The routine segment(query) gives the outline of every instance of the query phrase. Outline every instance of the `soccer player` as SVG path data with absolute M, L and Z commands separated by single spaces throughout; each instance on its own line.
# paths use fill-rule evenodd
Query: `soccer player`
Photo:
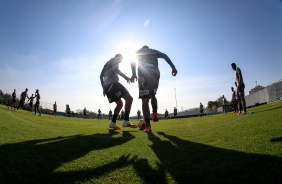
M 223 94 L 222 99 L 222 113 L 226 114 L 226 99 Z
M 127 127 L 136 128 L 137 126 L 133 124 L 129 121 L 129 116 L 133 99 L 126 88 L 123 85 L 119 83 L 119 79 L 118 75 L 119 75 L 125 79 L 129 84 L 130 82 L 130 78 L 128 77 L 119 70 L 119 63 L 123 61 L 122 60 L 123 58 L 121 54 L 116 54 L 115 57 L 110 59 L 104 66 L 100 75 L 100 78 L 101 84 L 103 88 L 103 93 L 104 97 L 106 95 L 108 99 L 109 103 L 115 102 L 116 106 L 114 110 L 114 114 L 112 118 L 111 122 L 109 125 L 110 128 L 120 129 L 116 124 L 116 120 L 120 111 L 121 110 L 123 106 L 123 102 L 121 99 L 122 97 L 125 101 L 125 113 L 124 120 L 122 124 L 123 127 Z
M 53 111 L 55 117 L 56 115 L 57 109 L 57 105 L 55 100 L 55 103 L 53 105 Z
M 242 115 L 246 113 L 246 105 L 245 96 L 244 92 L 245 86 L 243 79 L 242 73 L 240 68 L 235 65 L 237 64 L 233 63 L 232 62 L 231 66 L 234 71 L 235 71 L 235 75 L 237 84 L 237 88 L 236 92 L 239 108 L 239 113 L 237 114 Z
M 12 103 L 11 107 L 13 107 L 15 111 L 16 107 L 16 89 L 14 89 L 14 92 L 12 94 Z
M 168 117 L 168 113 L 169 114 L 166 108 L 165 115 L 165 119 L 169 118 Z
M 174 119 L 177 115 L 177 109 L 178 108 L 174 107 Z
M 113 119 L 112 118 L 112 112 L 110 108 L 109 115 L 109 120 Z
M 172 69 L 172 75 L 176 77 L 177 71 L 174 65 L 170 59 L 167 55 L 159 51 L 151 49 L 146 45 L 139 49 L 136 53 L 138 60 L 138 80 L 139 92 L 139 96 L 142 100 L 142 110 L 146 125 L 143 131 L 147 133 L 151 133 L 152 131 L 150 121 L 150 111 L 149 102 L 151 98 L 151 104 L 153 112 L 152 117 L 153 122 L 158 121 L 158 117 L 157 113 L 158 105 L 157 101 L 156 94 L 158 88 L 160 76 L 160 71 L 158 67 L 158 58 L 162 58 L 169 64 Z M 132 73 L 131 82 L 134 82 L 135 78 L 137 81 L 136 69 L 136 64 L 134 60 L 131 65 Z
M 234 111 L 234 113 L 237 113 L 238 112 L 238 108 L 236 96 L 236 92 L 235 92 L 233 87 L 231 87 L 232 95 L 232 104 Z
M 29 98 L 27 93 L 28 91 L 27 87 L 24 92 L 21 93 L 20 100 L 17 110 L 21 107 L 23 108 L 24 104 L 26 98 Z
M 85 106 L 84 108 L 83 111 L 84 118 L 86 118 L 87 111 Z
M 28 98 L 30 102 L 29 104 L 30 110 L 31 114 L 32 113 L 33 103 L 33 101 L 35 97 L 34 97 L 32 93 L 32 96 L 29 98 Z
M 199 105 L 200 111 L 200 115 L 202 118 L 203 114 L 203 106 L 201 102 L 200 103 L 200 107 Z
M 98 113 L 98 119 L 101 119 L 101 110 L 99 108 Z
M 36 115 L 37 109 L 40 114 L 39 116 L 41 116 L 41 113 L 39 107 L 40 103 L 39 99 L 40 101 L 40 96 L 38 88 L 35 93 L 36 100 L 35 105 L 35 111 L 34 115 Z
M 141 119 L 141 113 L 139 109 L 138 109 L 137 113 L 138 117 L 138 120 Z

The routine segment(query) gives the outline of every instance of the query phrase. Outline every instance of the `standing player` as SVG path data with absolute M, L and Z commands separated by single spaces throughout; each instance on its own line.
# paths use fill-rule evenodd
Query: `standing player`
M 56 115 L 57 109 L 57 105 L 55 100 L 55 103 L 53 105 L 53 111 L 55 117 Z
M 178 108 L 174 107 L 174 119 L 177 115 L 177 109 Z
M 168 117 L 168 113 L 169 114 L 166 108 L 165 115 L 165 119 L 169 118 Z
M 113 119 L 112 118 L 112 112 L 110 108 L 109 114 L 108 117 L 109 115 L 109 120 Z
M 244 92 L 245 86 L 243 79 L 242 73 L 239 67 L 237 67 L 235 63 L 232 63 L 231 66 L 234 71 L 235 71 L 235 75 L 237 84 L 237 88 L 236 92 L 239 108 L 239 113 L 237 114 L 241 115 L 242 113 L 242 115 L 246 113 L 246 105 L 245 96 Z
M 137 51 L 138 65 L 138 80 L 139 92 L 139 96 L 142 100 L 142 108 L 143 114 L 145 121 L 146 126 L 145 127 L 144 132 L 150 133 L 152 132 L 151 128 L 150 119 L 150 111 L 149 102 L 151 98 L 151 104 L 153 111 L 152 118 L 153 122 L 158 121 L 158 117 L 157 113 L 158 105 L 157 101 L 156 94 L 158 88 L 160 76 L 160 72 L 158 66 L 158 58 L 162 58 L 171 66 L 172 70 L 172 75 L 176 77 L 177 71 L 174 65 L 170 59 L 167 55 L 159 51 L 151 49 L 145 45 L 141 49 Z M 132 75 L 131 80 L 133 83 L 135 78 L 137 81 L 136 68 L 136 63 L 133 61 L 131 65 L 132 69 Z
M 103 88 L 103 96 L 107 95 L 107 96 L 109 103 L 115 102 L 116 106 L 114 110 L 114 114 L 111 122 L 109 125 L 110 128 L 120 129 L 116 124 L 116 120 L 120 111 L 123 107 L 123 103 L 121 99 L 122 97 L 125 101 L 125 113 L 124 120 L 122 126 L 125 127 L 129 127 L 136 128 L 137 126 L 132 124 L 129 120 L 129 116 L 133 99 L 127 90 L 123 85 L 119 83 L 119 79 L 118 75 L 119 75 L 125 79 L 129 84 L 130 82 L 130 78 L 123 74 L 119 69 L 119 63 L 123 61 L 122 60 L 123 58 L 121 54 L 116 54 L 115 57 L 110 59 L 104 66 L 100 75 L 100 78 L 101 84 Z
M 21 93 L 20 100 L 17 110 L 21 107 L 23 108 L 24 104 L 26 98 L 29 98 L 27 93 L 28 91 L 27 87 L 25 91 Z
M 137 114 L 138 116 L 138 120 L 142 119 L 141 118 L 141 113 L 139 109 L 138 108 Z
M 233 87 L 231 87 L 232 95 L 232 104 L 234 111 L 234 113 L 237 113 L 238 112 L 238 108 L 236 96 L 236 92 L 235 92 Z
M 41 116 L 41 113 L 39 107 L 40 103 L 39 99 L 40 101 L 40 96 L 38 88 L 35 93 L 36 100 L 35 105 L 35 111 L 34 115 L 36 115 L 37 110 L 36 112 L 37 109 L 40 114 L 39 116 Z
M 101 110 L 99 108 L 98 113 L 98 119 L 101 119 Z
M 200 115 L 202 118 L 203 114 L 203 106 L 201 102 L 200 103 L 200 107 L 199 105 L 200 111 Z
M 30 103 L 29 104 L 31 114 L 32 113 L 33 103 L 33 101 L 35 97 L 33 95 L 32 93 L 32 95 L 29 99 Z
M 84 118 L 86 118 L 87 112 L 86 107 L 84 107 L 83 112 Z
M 223 94 L 222 99 L 222 113 L 226 114 L 226 99 Z
M 12 103 L 11 107 L 13 107 L 15 111 L 16 107 L 16 89 L 14 89 L 14 92 L 12 94 Z

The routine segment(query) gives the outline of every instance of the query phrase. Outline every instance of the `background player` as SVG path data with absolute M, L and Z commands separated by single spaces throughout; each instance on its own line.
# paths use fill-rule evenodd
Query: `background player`
M 39 108 L 40 103 L 39 99 L 40 101 L 40 96 L 38 88 L 35 93 L 36 100 L 35 105 L 35 110 L 34 108 L 35 112 L 34 115 L 36 115 L 37 110 L 40 114 L 39 117 L 40 115 L 41 117 L 41 112 Z

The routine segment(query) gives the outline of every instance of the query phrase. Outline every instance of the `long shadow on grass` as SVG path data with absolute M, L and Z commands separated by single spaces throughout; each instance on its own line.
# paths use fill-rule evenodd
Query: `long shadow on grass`
M 156 176 L 154 172 L 149 173 L 150 183 L 166 183 L 165 178 L 160 178 L 160 176 L 164 176 L 164 173 L 170 173 L 171 177 L 178 183 L 282 183 L 282 158 L 266 155 L 244 153 L 237 151 L 224 149 L 185 140 L 183 140 L 175 136 L 168 135 L 162 132 L 157 133 L 163 136 L 169 140 L 162 140 L 153 134 L 148 136 L 154 145 L 150 146 L 160 160 L 158 173 Z
M 46 139 L 26 141 L 18 143 L 8 144 L 0 146 L 0 183 L 63 183 L 78 182 L 88 177 L 99 176 L 103 174 L 101 172 L 109 171 L 118 166 L 125 160 L 127 160 L 127 156 L 123 156 L 113 163 L 103 166 L 102 170 L 95 169 L 95 172 L 82 172 L 82 175 L 76 176 L 74 172 L 70 175 L 61 174 L 53 171 L 63 164 L 82 157 L 91 151 L 95 150 L 99 150 L 121 145 L 135 138 L 129 132 L 123 131 L 123 137 L 113 138 L 112 136 L 119 133 L 110 130 L 108 134 L 81 135 L 77 135 L 66 137 L 61 137 Z M 91 176 L 87 176 L 87 174 L 91 174 Z

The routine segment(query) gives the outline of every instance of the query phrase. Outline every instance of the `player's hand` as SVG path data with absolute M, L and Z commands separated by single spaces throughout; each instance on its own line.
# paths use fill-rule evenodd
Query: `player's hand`
M 131 78 L 127 77 L 126 79 L 127 83 L 129 83 L 130 84 L 131 82 Z
M 176 76 L 178 71 L 176 69 L 172 69 L 172 76 Z
M 136 79 L 137 82 L 137 76 L 136 75 L 132 75 L 131 80 L 132 83 L 136 82 L 135 81 Z M 135 79 L 135 80 L 134 80 L 134 79 Z

